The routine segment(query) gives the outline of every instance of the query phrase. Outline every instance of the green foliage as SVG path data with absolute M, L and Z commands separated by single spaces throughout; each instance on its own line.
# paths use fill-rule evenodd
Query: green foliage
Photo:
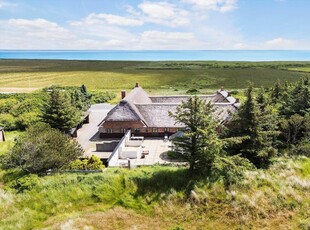
M 42 118 L 44 122 L 48 124 L 53 128 L 55 128 L 63 132 L 68 132 L 79 123 L 81 114 L 79 110 L 73 105 L 70 99 L 70 94 L 67 92 L 52 86 L 50 96 L 48 100 L 45 104 L 42 110 Z
M 222 144 L 217 135 L 216 128 L 216 123 L 212 117 L 213 106 L 211 104 L 199 99 L 197 96 L 190 97 L 186 102 L 183 102 L 177 107 L 176 114 L 169 113 L 177 122 L 184 125 L 183 135 L 178 137 L 174 138 L 173 143 L 174 147 L 173 151 L 181 158 L 189 163 L 191 173 L 195 172 L 198 173 L 210 173 L 210 169 L 215 157 L 221 152 Z
M 287 90 L 282 98 L 281 105 L 282 103 L 281 110 L 281 115 L 283 115 L 286 117 L 290 117 L 291 115 L 298 114 L 302 116 L 306 115 L 310 110 L 310 88 L 309 79 L 307 78 L 301 78 L 299 81 L 294 84 L 289 84 Z
M 0 204 L 1 229 L 30 229 L 41 229 L 68 228 L 68 220 L 71 226 L 85 226 L 96 229 L 114 229 L 127 228 L 133 226 L 145 226 L 149 229 L 172 229 L 178 226 L 188 230 L 193 228 L 202 229 L 249 228 L 258 229 L 262 228 L 275 229 L 282 227 L 286 229 L 299 229 L 302 223 L 308 223 L 310 195 L 309 186 L 309 169 L 308 158 L 294 161 L 289 159 L 281 158 L 267 170 L 261 170 L 245 171 L 243 178 L 235 184 L 231 184 L 228 189 L 221 182 L 211 182 L 206 178 L 199 180 L 189 176 L 188 170 L 182 167 L 168 167 L 158 166 L 137 168 L 133 170 L 108 168 L 104 173 L 84 174 L 55 174 L 39 178 L 38 182 L 30 183 L 31 187 L 16 194 L 14 191 L 0 189 Z M 237 167 L 221 162 L 226 170 L 239 170 Z M 195 191 L 197 201 L 193 201 L 187 194 L 191 191 Z M 5 188 L 9 187 L 9 182 L 5 182 Z M 233 162 L 238 165 L 237 157 Z M 147 225 L 140 225 L 147 221 Z M 104 224 L 108 221 L 109 225 Z
M 199 90 L 195 89 L 190 89 L 185 92 L 188 94 L 196 94 L 200 92 Z
M 36 112 L 27 112 L 29 113 L 24 113 L 19 115 L 17 120 L 16 123 L 17 127 L 22 130 L 24 130 L 29 127 L 40 121 L 40 118 Z
M 242 184 L 245 174 L 246 170 L 253 170 L 253 166 L 250 161 L 244 158 L 237 155 L 233 155 L 235 156 L 226 156 L 216 157 L 214 162 L 212 166 L 212 173 L 215 177 L 216 178 L 221 178 L 223 179 L 225 188 L 228 189 L 232 185 L 238 184 Z
M 91 104 L 104 103 L 108 102 L 116 97 L 115 93 L 111 92 L 107 92 L 93 91 L 91 93 Z
M 43 97 L 44 97 L 42 93 L 35 93 L 31 94 L 15 94 L 7 95 L 4 97 L 0 97 L 0 109 L 3 113 L 0 116 L 0 123 L 7 128 L 5 130 L 23 130 L 39 120 L 40 109 L 42 102 Z
M 310 157 L 310 140 L 308 139 L 303 139 L 303 140 L 299 142 L 293 150 L 294 154 L 297 155 L 302 155 L 308 157 Z
M 9 113 L 9 112 L 13 106 L 14 106 L 19 102 L 14 98 L 2 98 L 4 99 L 0 99 L 0 113 Z
M 280 127 L 281 133 L 285 140 L 287 144 L 296 144 L 302 138 L 304 129 L 304 119 L 301 115 L 297 114 L 293 114 L 289 119 L 282 119 L 280 125 Z
M 282 90 L 280 81 L 278 80 L 275 84 L 272 90 L 271 95 L 271 100 L 272 98 L 273 103 L 277 103 L 282 97 Z
M 15 130 L 17 126 L 16 125 L 16 119 L 10 114 L 0 114 L 0 126 L 2 126 L 6 129 L 4 130 Z
M 274 147 L 274 143 L 278 135 L 277 128 L 277 113 L 273 113 L 272 107 L 267 104 L 267 100 L 261 92 L 259 97 L 255 100 L 252 83 L 250 84 L 246 93 L 246 100 L 242 105 L 237 114 L 229 125 L 228 135 L 229 139 L 226 139 L 226 144 L 230 143 L 232 146 L 226 146 L 227 151 L 234 155 L 241 153 L 241 156 L 245 157 L 251 161 L 256 167 L 266 167 L 270 162 L 271 158 L 277 154 L 277 151 Z
M 97 157 L 93 155 L 90 158 L 82 160 L 78 159 L 74 161 L 69 164 L 68 169 L 75 170 L 101 170 L 105 167 L 100 159 L 100 158 Z
M 4 168 L 19 168 L 28 173 L 42 173 L 50 169 L 57 170 L 65 166 L 82 154 L 84 152 L 76 142 L 66 135 L 56 130 L 45 124 L 37 123 L 37 124 L 27 129 L 25 133 L 18 138 L 16 143 L 11 152 L 5 155 L 2 160 Z
M 15 139 L 22 133 L 19 131 L 5 131 L 5 136 L 6 140 L 4 142 L 0 142 L 0 156 L 9 152 L 14 145 L 15 143 Z
M 38 185 L 40 180 L 39 181 L 39 177 L 35 174 L 31 174 L 20 177 L 14 180 L 9 183 L 8 184 L 9 187 L 14 189 L 18 192 L 23 192 L 27 190 L 31 190 L 32 189 Z

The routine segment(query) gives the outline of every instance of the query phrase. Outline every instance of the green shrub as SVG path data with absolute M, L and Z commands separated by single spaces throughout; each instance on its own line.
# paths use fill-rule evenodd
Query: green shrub
M 303 140 L 294 148 L 293 152 L 297 155 L 302 155 L 308 157 L 310 157 L 310 140 L 305 139 Z
M 100 159 L 96 156 L 92 155 L 90 158 L 82 160 L 78 159 L 70 163 L 70 164 L 67 168 L 71 170 L 101 170 L 105 168 L 105 167 Z
M 227 189 L 232 185 L 237 184 L 237 185 L 241 183 L 244 176 L 245 171 L 248 170 L 253 169 L 254 167 L 248 159 L 235 155 L 233 156 L 217 157 L 212 167 L 212 171 L 214 178 L 212 179 L 217 180 L 219 179 L 217 178 L 222 178 L 224 183 L 225 188 Z
M 16 126 L 18 129 L 22 129 L 23 130 L 38 122 L 39 122 L 40 118 L 36 112 L 28 112 L 26 113 L 20 114 L 17 119 Z
M 19 102 L 16 99 L 12 98 L 9 98 L 5 99 L 1 99 L 0 102 L 0 113 L 8 113 L 14 105 L 15 105 Z
M 105 103 L 115 98 L 116 97 L 115 93 L 111 92 L 92 92 L 91 95 L 91 104 L 104 103 Z
M 185 92 L 188 94 L 196 94 L 200 92 L 199 90 L 195 89 L 190 89 Z
M 14 189 L 18 191 L 16 192 L 22 192 L 26 190 L 30 190 L 34 188 L 39 182 L 39 178 L 37 175 L 33 174 L 29 174 L 29 175 L 24 176 L 15 180 L 10 183 L 9 182 L 9 187 L 13 188 Z
M 2 126 L 7 130 L 15 130 L 17 126 L 16 125 L 16 118 L 15 118 L 10 114 L 0 114 L 0 126 Z

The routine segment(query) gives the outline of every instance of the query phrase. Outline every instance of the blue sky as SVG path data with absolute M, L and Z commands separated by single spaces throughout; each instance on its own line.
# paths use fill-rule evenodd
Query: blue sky
M 162 0 L 158 1 L 144 0 L 121 0 L 117 1 L 105 0 L 0 0 L 0 49 L 55 49 L 134 50 L 185 50 L 250 49 L 310 49 L 310 0 Z

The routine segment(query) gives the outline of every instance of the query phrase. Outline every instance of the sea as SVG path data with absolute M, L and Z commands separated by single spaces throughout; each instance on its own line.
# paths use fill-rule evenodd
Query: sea
M 213 61 L 211 60 L 220 61 L 310 61 L 310 50 L 129 50 L 131 51 L 125 50 L 0 50 L 0 59 L 46 59 L 53 60 L 51 59 L 60 60 L 102 60 L 125 61 L 201 61 Z

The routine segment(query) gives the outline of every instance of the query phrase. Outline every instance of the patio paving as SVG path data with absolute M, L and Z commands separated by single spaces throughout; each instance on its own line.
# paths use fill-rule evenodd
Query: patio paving
M 172 142 L 168 141 L 165 142 L 163 138 L 145 138 L 143 144 L 141 145 L 145 147 L 141 149 L 148 150 L 149 152 L 150 153 L 143 158 L 135 159 L 130 159 L 131 164 L 134 165 L 138 166 L 147 165 L 161 164 L 180 163 L 178 160 L 172 160 L 167 157 L 167 152 L 172 149 L 171 148 L 171 143 Z M 128 162 L 128 160 L 124 159 L 119 159 L 118 161 L 118 165 L 123 166 L 127 166 Z

